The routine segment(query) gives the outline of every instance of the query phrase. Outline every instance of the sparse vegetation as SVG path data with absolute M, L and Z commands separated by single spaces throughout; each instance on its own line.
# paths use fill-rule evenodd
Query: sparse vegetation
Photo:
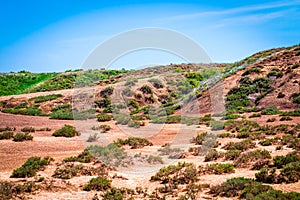
M 122 164 L 122 162 L 123 162 L 127 161 L 124 159 L 127 157 L 127 153 L 123 150 L 114 144 L 110 144 L 104 147 L 96 145 L 89 146 L 86 150 L 88 150 L 96 159 L 100 160 L 107 165 L 112 166 L 118 166 Z
M 13 178 L 20 178 L 31 177 L 35 176 L 38 171 L 42 169 L 47 165 L 53 160 L 51 157 L 46 157 L 42 159 L 41 157 L 32 157 L 28 159 L 21 167 L 14 170 L 11 176 Z
M 95 177 L 97 178 L 92 178 L 83 188 L 83 190 L 88 191 L 94 190 L 99 191 L 105 191 L 111 188 L 111 181 L 107 179 L 104 177 Z
M 84 150 L 84 151 L 77 156 L 72 156 L 64 159 L 64 162 L 74 162 L 89 163 L 96 159 L 95 158 L 91 152 L 87 149 Z
M 40 103 L 53 100 L 59 98 L 63 96 L 60 94 L 50 94 L 52 95 L 40 96 L 34 97 L 29 99 L 29 101 L 34 101 L 36 103 Z
M 108 114 L 102 113 L 97 115 L 97 120 L 100 122 L 104 122 L 112 120 L 113 116 Z
M 14 133 L 10 131 L 7 131 L 0 133 L 0 140 L 6 140 L 10 139 L 14 137 Z
M 57 137 L 71 137 L 78 136 L 79 134 L 79 133 L 73 126 L 65 124 L 63 128 L 62 126 L 62 128 L 55 131 L 52 135 L 52 136 Z
M 141 148 L 145 146 L 152 146 L 153 144 L 145 138 L 130 137 L 124 140 L 120 139 L 119 139 L 115 142 L 113 143 L 115 144 L 120 147 L 120 146 L 127 145 L 128 145 L 133 149 Z
M 33 140 L 33 136 L 29 134 L 31 133 L 27 132 L 24 132 L 26 133 L 18 132 L 20 133 L 16 133 L 13 137 L 13 141 L 18 142 L 22 142 L 26 140 Z

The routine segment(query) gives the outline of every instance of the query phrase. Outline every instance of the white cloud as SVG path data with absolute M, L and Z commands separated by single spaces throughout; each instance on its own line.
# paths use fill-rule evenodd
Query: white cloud
M 226 15 L 230 15 L 248 12 L 252 12 L 266 10 L 270 9 L 287 7 L 291 6 L 300 5 L 300 1 L 299 0 L 295 0 L 293 1 L 285 1 L 277 2 L 266 4 L 254 5 L 252 6 L 240 7 L 224 10 L 219 11 L 217 10 L 211 11 L 207 11 L 190 14 L 186 14 L 173 16 L 164 18 L 159 19 L 165 21 L 182 20 L 189 19 L 193 19 L 201 17 L 209 17 Z

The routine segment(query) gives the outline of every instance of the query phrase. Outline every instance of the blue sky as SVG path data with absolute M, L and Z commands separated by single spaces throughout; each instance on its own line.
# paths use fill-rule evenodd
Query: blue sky
M 79 68 L 91 51 L 101 43 L 122 32 L 138 28 L 149 27 L 165 28 L 179 32 L 194 40 L 203 47 L 214 62 L 230 62 L 237 61 L 258 51 L 271 48 L 300 44 L 300 1 L 296 0 L 282 1 L 233 1 L 228 0 L 214 1 L 171 1 L 132 1 L 68 0 L 26 0 L 13 0 L 11 1 L 2 1 L 0 8 L 0 37 L 0 72 L 18 71 L 23 69 L 35 72 L 58 71 Z M 120 68 L 124 67 L 131 68 L 154 64 L 164 64 L 185 62 L 180 57 L 164 52 L 147 50 L 129 54 L 120 58 L 109 67 Z

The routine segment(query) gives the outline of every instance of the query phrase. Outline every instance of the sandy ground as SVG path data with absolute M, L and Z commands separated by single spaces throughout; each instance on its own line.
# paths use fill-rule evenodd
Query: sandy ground
M 85 142 L 88 136 L 96 132 L 90 129 L 93 125 L 108 124 L 113 128 L 108 132 L 100 135 L 99 144 L 105 145 L 119 138 L 126 138 L 130 136 L 140 136 L 148 138 L 155 145 L 150 147 L 145 147 L 141 149 L 129 149 L 125 150 L 131 155 L 141 153 L 147 155 L 157 155 L 157 151 L 163 144 L 170 143 L 186 151 L 191 146 L 190 139 L 198 133 L 207 131 L 209 129 L 204 126 L 189 126 L 178 124 L 170 124 L 158 125 L 148 124 L 144 127 L 137 129 L 125 126 L 117 125 L 112 121 L 104 123 L 97 122 L 93 119 L 80 121 L 58 120 L 51 120 L 47 117 L 15 115 L 10 114 L 0 113 L 0 127 L 11 126 L 16 127 L 18 131 L 25 126 L 31 126 L 37 129 L 48 127 L 53 130 L 49 131 L 31 133 L 34 137 L 33 141 L 29 141 L 17 143 L 10 140 L 0 140 L 0 179 L 16 181 L 16 179 L 8 178 L 11 174 L 12 170 L 20 166 L 31 156 L 50 156 L 55 159 L 55 163 L 49 166 L 43 171 L 39 172 L 40 176 L 51 177 L 56 168 L 56 164 L 66 157 L 79 154 L 89 143 Z M 151 177 L 158 170 L 165 165 L 174 164 L 179 161 L 193 162 L 196 166 L 208 164 L 204 160 L 204 156 L 189 156 L 184 159 L 176 160 L 165 159 L 165 164 L 149 165 L 144 164 L 131 166 L 124 168 L 120 168 L 116 171 L 110 172 L 110 176 L 116 174 L 125 178 L 113 179 L 112 184 L 117 187 L 126 187 L 134 189 L 138 186 L 147 187 L 148 191 L 152 191 L 159 186 L 159 183 L 149 181 Z M 61 187 L 66 186 L 68 190 L 62 189 L 58 189 L 51 191 L 40 191 L 35 194 L 30 195 L 30 199 L 91 199 L 95 193 L 82 191 L 82 186 L 88 182 L 91 177 L 86 176 L 76 177 L 69 180 L 63 181 L 59 179 L 55 179 L 55 184 Z M 212 185 L 220 184 L 230 178 L 244 176 L 242 177 L 254 178 L 256 171 L 242 168 L 236 168 L 235 173 L 222 175 L 206 175 L 200 176 L 200 182 Z M 81 130 L 81 136 L 72 138 L 56 138 L 51 136 L 54 130 L 60 128 L 65 124 L 70 124 Z M 291 191 L 300 191 L 300 182 L 289 184 L 271 185 L 276 189 L 280 189 L 286 192 Z M 276 146 L 262 147 L 258 144 L 258 148 L 265 148 L 271 152 L 272 156 L 281 155 L 285 155 L 293 150 L 285 148 L 279 151 L 274 150 Z M 269 118 L 273 117 L 278 118 L 272 125 L 280 123 L 286 123 L 279 121 L 279 116 L 264 116 L 260 119 L 255 119 L 263 124 Z M 219 138 L 222 146 L 231 141 L 237 141 L 240 139 L 234 138 Z M 199 199 L 209 199 L 208 195 L 203 192 L 199 195 Z M 299 123 L 299 116 L 292 121 L 287 122 L 295 124 Z M 221 158 L 218 162 L 224 162 Z M 217 198 L 221 200 L 227 198 Z M 218 150 L 221 150 L 219 146 Z

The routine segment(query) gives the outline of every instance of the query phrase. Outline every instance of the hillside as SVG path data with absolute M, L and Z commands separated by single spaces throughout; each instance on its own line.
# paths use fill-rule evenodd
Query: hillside
M 300 199 L 300 46 L 293 46 L 262 51 L 233 64 L 224 63 L 200 64 L 173 64 L 148 68 L 140 70 L 103 70 L 40 74 L 26 72 L 1 74 L 0 115 L 0 199 L 6 197 L 10 198 L 51 199 L 58 196 L 63 199 L 67 198 L 98 199 L 240 199 Z

